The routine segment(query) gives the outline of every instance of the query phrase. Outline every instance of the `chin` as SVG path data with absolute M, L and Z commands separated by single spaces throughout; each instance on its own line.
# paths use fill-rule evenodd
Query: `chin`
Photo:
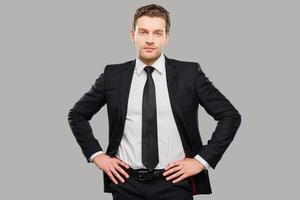
M 142 54 L 139 56 L 146 60 L 153 60 L 158 58 L 160 54 L 154 53 L 156 54 L 150 54 L 152 55 L 148 54 Z

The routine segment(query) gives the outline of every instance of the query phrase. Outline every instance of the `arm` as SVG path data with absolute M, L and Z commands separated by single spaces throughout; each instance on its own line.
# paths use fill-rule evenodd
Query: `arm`
M 92 129 L 89 122 L 95 113 L 96 113 L 106 104 L 104 84 L 105 72 L 106 68 L 105 66 L 104 72 L 97 78 L 95 82 L 90 89 L 90 90 L 85 93 L 75 104 L 69 111 L 68 116 L 68 121 L 71 129 L 75 138 L 88 162 L 92 162 L 89 159 L 94 152 L 103 151 L 97 139 L 94 137 Z
M 206 111 L 210 115 L 216 120 L 218 121 L 216 128 L 207 144 L 203 146 L 198 154 L 200 156 L 214 169 L 224 153 L 232 141 L 240 125 L 241 121 L 241 116 L 234 106 L 230 102 L 213 84 L 206 76 L 202 70 L 199 64 L 197 64 L 195 75 L 196 91 L 198 100 L 200 104 Z

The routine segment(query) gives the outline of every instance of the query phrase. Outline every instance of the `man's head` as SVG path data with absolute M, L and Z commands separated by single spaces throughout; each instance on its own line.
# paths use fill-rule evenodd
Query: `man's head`
M 145 64 L 150 65 L 154 63 L 156 59 L 160 56 L 164 48 L 168 41 L 169 37 L 170 25 L 170 21 L 169 12 L 161 6 L 153 4 L 151 4 L 138 8 L 134 16 L 131 33 L 131 40 L 135 45 L 139 59 L 141 59 Z

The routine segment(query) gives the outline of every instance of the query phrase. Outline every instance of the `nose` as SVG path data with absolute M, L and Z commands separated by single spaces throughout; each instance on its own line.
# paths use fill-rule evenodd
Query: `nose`
M 154 39 L 153 41 L 153 36 L 151 34 L 147 36 L 146 41 L 148 43 L 153 43 Z

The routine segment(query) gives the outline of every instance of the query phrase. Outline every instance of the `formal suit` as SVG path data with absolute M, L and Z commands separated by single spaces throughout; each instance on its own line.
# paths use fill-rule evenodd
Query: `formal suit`
M 169 58 L 164 55 L 167 84 L 172 111 L 181 140 L 186 157 L 192 158 L 198 155 L 206 161 L 214 169 L 234 137 L 241 122 L 241 116 L 237 110 L 229 101 L 212 83 L 206 76 L 198 63 L 194 62 L 181 61 Z M 93 135 L 92 130 L 88 121 L 106 104 L 109 122 L 109 143 L 106 152 L 107 155 L 114 156 L 116 155 L 123 133 L 128 103 L 129 92 L 136 60 L 132 60 L 127 62 L 119 64 L 106 65 L 103 73 L 101 73 L 90 90 L 84 94 L 74 106 L 70 110 L 68 116 L 69 123 L 74 135 L 84 154 L 88 162 L 90 162 L 89 158 L 96 152 L 103 150 L 97 140 Z M 198 126 L 198 108 L 199 104 L 204 107 L 207 113 L 213 117 L 218 123 L 216 128 L 207 144 L 203 146 Z M 205 169 L 198 174 L 188 178 L 193 195 L 200 194 L 211 194 L 211 188 L 208 174 L 208 170 Z M 110 179 L 104 172 L 104 192 L 111 192 L 110 183 Z
M 176 160 L 184 159 L 185 155 L 182 143 L 172 111 L 166 79 L 165 61 L 165 57 L 162 53 L 151 65 L 153 69 L 152 77 L 154 84 L 155 101 L 156 107 L 157 134 L 159 159 L 158 163 L 155 167 L 155 169 L 163 169 L 168 164 Z M 115 156 L 125 162 L 134 169 L 143 169 L 147 167 L 142 162 L 142 126 L 143 128 L 142 119 L 142 113 L 148 113 L 155 109 L 143 111 L 143 95 L 147 79 L 147 73 L 144 69 L 148 66 L 137 56 L 135 62 L 135 68 L 132 77 L 129 95 L 124 128 L 121 141 Z M 194 158 L 198 160 L 206 169 L 210 168 L 209 164 L 197 154 Z M 90 158 L 91 162 L 95 156 L 106 152 L 100 151 L 93 154 Z

